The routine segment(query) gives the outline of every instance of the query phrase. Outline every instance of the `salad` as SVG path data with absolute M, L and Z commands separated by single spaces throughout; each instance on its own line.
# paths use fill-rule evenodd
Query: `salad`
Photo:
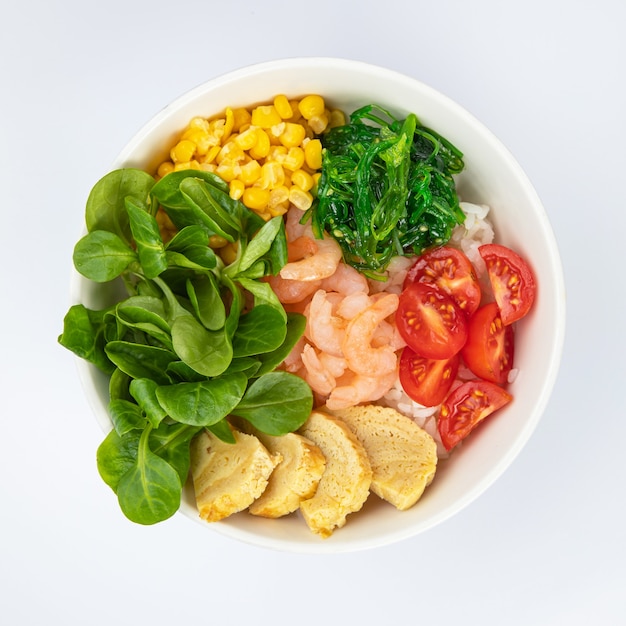
M 506 387 L 514 374 L 514 326 L 531 309 L 537 288 L 529 264 L 511 249 L 495 243 L 483 244 L 472 261 L 455 242 L 467 219 L 453 179 L 464 168 L 462 152 L 437 132 L 422 125 L 415 113 L 401 119 L 372 103 L 349 115 L 330 109 L 321 95 L 309 95 L 294 101 L 281 94 L 268 104 L 231 110 L 214 119 L 193 118 L 155 173 L 125 168 L 110 172 L 94 185 L 86 204 L 86 234 L 76 245 L 72 258 L 78 272 L 94 282 L 122 281 L 128 296 L 100 311 L 77 304 L 68 310 L 59 343 L 109 375 L 111 429 L 96 453 L 101 477 L 115 492 L 124 515 L 136 523 L 151 524 L 168 518 L 178 510 L 190 466 L 190 443 L 201 433 L 210 433 L 224 442 L 234 443 L 231 420 L 243 420 L 259 432 L 276 438 L 299 430 L 317 407 L 338 410 L 369 403 L 390 405 L 389 392 L 399 388 L 418 406 L 436 411 L 436 436 L 446 452 L 452 450 L 483 420 L 513 399 Z

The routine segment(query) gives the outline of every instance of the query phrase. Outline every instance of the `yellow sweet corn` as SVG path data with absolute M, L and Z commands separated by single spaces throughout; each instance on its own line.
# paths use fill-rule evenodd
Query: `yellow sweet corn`
M 311 139 L 304 145 L 304 152 L 306 165 L 312 170 L 320 169 L 322 164 L 322 147 L 320 139 Z
M 269 190 L 256 187 L 248 187 L 244 192 L 242 198 L 244 205 L 251 209 L 262 213 L 266 208 L 269 200 L 270 194 Z
M 269 135 L 262 129 L 257 127 L 256 132 L 257 136 L 255 145 L 249 150 L 249 154 L 252 158 L 257 160 L 264 159 L 269 153 L 271 145 Z
M 314 184 L 314 180 L 311 174 L 302 169 L 299 169 L 294 171 L 291 175 L 291 183 L 298 186 L 300 188 L 305 191 L 308 191 L 313 188 Z
M 246 187 L 244 183 L 239 179 L 235 178 L 230 181 L 229 186 L 229 194 L 232 199 L 238 200 L 242 197 Z
M 261 105 L 254 108 L 251 114 L 251 124 L 262 128 L 267 129 L 280 123 L 282 120 L 274 105 Z
M 313 200 L 311 193 L 303 190 L 296 185 L 292 185 L 289 191 L 289 201 L 300 210 L 305 211 L 311 207 Z
M 190 161 L 195 151 L 196 146 L 194 142 L 188 139 L 181 139 L 172 149 L 170 153 L 171 160 L 175 163 L 188 162 Z
M 197 116 L 191 119 L 170 151 L 170 158 L 159 165 L 156 176 L 161 178 L 171 172 L 191 168 L 214 172 L 228 183 L 230 196 L 239 200 L 266 220 L 274 216 L 283 214 L 293 205 L 304 211 L 311 206 L 322 166 L 322 147 L 319 135 L 328 129 L 345 123 L 345 117 L 341 111 L 327 108 L 323 97 L 313 94 L 297 99 L 289 98 L 284 94 L 279 94 L 269 103 L 251 107 L 226 108 L 222 116 L 210 119 Z M 223 258 L 235 258 L 237 248 L 222 242 L 213 242 L 212 247 L 219 248 Z
M 238 178 L 243 182 L 245 186 L 252 186 L 260 178 L 261 174 L 261 166 L 257 160 L 251 160 L 241 165 L 240 172 Z
M 283 131 L 279 136 L 279 140 L 282 145 L 288 148 L 301 146 L 302 143 L 306 136 L 306 129 L 301 124 L 293 123 L 285 123 Z
M 325 109 L 325 103 L 323 98 L 318 95 L 307 95 L 300 101 L 299 106 L 300 112 L 305 119 L 309 120 L 314 117 L 322 115 Z
M 282 119 L 285 120 L 290 119 L 293 115 L 293 110 L 291 105 L 289 101 L 285 95 L 282 94 L 275 97 L 273 103 L 276 110 Z

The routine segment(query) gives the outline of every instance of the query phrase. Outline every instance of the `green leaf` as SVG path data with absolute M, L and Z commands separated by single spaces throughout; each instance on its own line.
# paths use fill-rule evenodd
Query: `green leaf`
M 180 359 L 198 373 L 208 377 L 218 376 L 224 372 L 232 359 L 233 351 L 231 343 L 224 329 L 215 331 L 206 330 L 193 315 L 178 316 L 174 321 L 172 327 L 172 338 L 174 350 Z
M 164 245 L 156 219 L 139 205 L 131 198 L 126 198 L 126 206 L 130 219 L 131 230 L 144 275 L 148 278 L 154 278 L 163 272 L 168 266 Z
M 132 198 L 141 206 L 149 206 L 149 195 L 155 181 L 153 177 L 144 171 L 131 168 L 113 170 L 100 179 L 93 187 L 87 200 L 85 218 L 88 231 L 104 230 L 117 235 L 125 244 L 130 244 L 131 238 L 129 219 L 125 204 L 126 198 Z
M 169 349 L 171 349 L 171 331 L 166 318 L 166 314 L 162 299 L 150 296 L 132 296 L 119 303 L 115 310 L 117 318 L 125 327 L 135 329 L 152 337 Z
M 256 373 L 252 372 L 248 373 L 249 378 L 262 375 L 272 371 L 285 360 L 304 333 L 307 320 L 304 315 L 296 313 L 288 313 L 287 317 L 286 332 L 284 342 L 276 349 L 267 353 L 258 355 L 257 359 L 261 364 Z
M 268 434 L 279 436 L 298 429 L 308 418 L 312 409 L 313 401 L 311 389 L 305 381 L 297 376 L 283 371 L 276 371 L 265 374 L 253 382 L 246 392 L 242 400 L 232 413 L 247 420 L 257 429 Z
M 146 378 L 138 378 L 131 381 L 130 386 L 130 392 L 137 403 L 154 428 L 157 428 L 163 419 L 167 416 L 167 412 L 160 404 L 157 397 L 157 393 L 158 384 L 153 380 Z
M 254 305 L 268 305 L 278 310 L 286 323 L 287 320 L 287 316 L 283 306 L 268 282 L 237 277 L 237 281 L 243 288 L 254 296 Z
M 231 427 L 226 419 L 222 419 L 222 420 L 213 425 L 207 426 L 207 430 L 208 430 L 221 440 L 226 443 L 235 444 L 236 440 Z
M 202 211 L 211 224 L 214 233 L 221 236 L 231 242 L 237 241 L 242 231 L 241 226 L 234 218 L 225 211 L 215 199 L 216 194 L 222 195 L 227 194 L 223 191 L 209 185 L 197 178 L 188 177 L 181 181 L 180 190 L 187 203 L 195 212 Z
M 76 270 L 85 277 L 96 282 L 107 282 L 117 277 L 132 263 L 138 259 L 136 253 L 116 234 L 101 230 L 95 230 L 90 232 L 78 241 L 73 251 L 73 260 Z
M 112 341 L 107 344 L 105 351 L 110 360 L 121 370 L 132 378 L 149 378 L 160 384 L 166 384 L 170 382 L 168 377 L 165 373 L 169 364 L 179 359 L 174 353 L 166 349 L 124 341 Z
M 63 332 L 58 338 L 60 344 L 78 356 L 95 365 L 105 373 L 109 374 L 116 368 L 105 353 L 106 337 L 106 311 L 93 311 L 80 304 L 72 306 L 64 317 Z
M 141 433 L 139 430 L 130 430 L 121 437 L 114 428 L 108 434 L 99 446 L 96 454 L 97 466 L 98 471 L 104 482 L 116 492 L 118 484 L 122 476 L 127 473 L 134 464 L 136 460 Z
M 148 444 L 151 427 L 147 427 L 141 437 L 135 462 L 119 481 L 117 487 L 117 494 L 120 507 L 127 518 L 136 523 L 147 525 L 153 524 L 169 518 L 179 509 L 182 491 L 182 482 L 178 473 L 169 463 L 151 451 Z
M 187 280 L 187 292 L 197 317 L 208 330 L 218 330 L 224 327 L 226 316 L 226 311 L 224 302 L 218 286 L 216 278 L 210 273 L 205 275 L 196 277 L 192 280 Z
M 143 430 L 146 424 L 146 419 L 141 409 L 136 403 L 123 399 L 114 399 L 109 402 L 109 414 L 115 429 L 120 436 L 122 436 L 133 430 Z
M 216 423 L 228 415 L 239 402 L 243 396 L 247 383 L 247 377 L 242 373 L 223 376 L 202 382 L 190 383 L 180 383 L 172 385 L 158 387 L 156 391 L 158 400 L 172 418 L 181 423 L 197 426 L 208 426 Z
M 272 351 L 279 347 L 284 341 L 286 334 L 286 327 L 284 319 L 284 313 L 272 306 L 262 304 L 256 306 L 240 317 L 238 327 L 233 339 L 232 345 L 234 357 L 253 356 Z
M 269 251 L 273 241 L 277 235 L 284 226 L 284 221 L 282 216 L 277 216 L 267 221 L 247 245 L 238 265 L 238 271 L 244 271 Z
M 183 484 L 187 481 L 190 463 L 190 441 L 201 429 L 192 427 L 185 424 L 162 422 L 158 428 L 151 431 L 149 442 L 151 450 L 157 455 L 162 458 L 176 470 Z

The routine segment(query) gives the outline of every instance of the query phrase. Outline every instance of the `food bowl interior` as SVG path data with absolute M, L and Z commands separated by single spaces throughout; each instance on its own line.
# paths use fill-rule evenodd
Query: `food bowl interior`
M 184 95 L 155 116 L 126 146 L 112 167 L 136 167 L 152 170 L 167 152 L 175 138 L 193 116 L 210 117 L 222 113 L 226 106 L 247 106 L 272 100 L 280 92 L 292 97 L 313 93 L 322 94 L 329 104 L 348 113 L 365 104 L 376 103 L 400 117 L 414 111 L 423 123 L 437 130 L 465 153 L 466 170 L 457 179 L 461 199 L 490 206 L 497 241 L 515 249 L 530 262 L 537 276 L 538 297 L 529 316 L 519 323 L 516 339 L 516 366 L 520 372 L 510 387 L 514 401 L 476 431 L 451 457 L 440 463 L 436 477 L 419 502 L 410 510 L 401 513 L 372 494 L 362 512 L 349 516 L 347 525 L 325 541 L 312 534 L 297 513 L 278 520 L 262 519 L 243 513 L 210 525 L 199 519 L 191 489 L 187 486 L 180 511 L 209 528 L 241 541 L 279 550 L 314 553 L 351 551 L 381 546 L 421 533 L 455 514 L 482 493 L 510 465 L 532 433 L 545 408 L 555 380 L 561 356 L 565 319 L 565 300 L 562 270 L 555 239 L 545 211 L 528 179 L 509 152 L 481 123 L 455 103 L 421 82 L 376 66 L 341 59 L 305 58 L 263 63 L 211 80 Z M 79 365 L 82 381 L 92 407 L 103 430 L 109 431 L 107 379 L 82 360 Z M 73 287 L 73 299 L 95 308 L 103 305 L 115 297 L 113 285 L 109 291 L 76 275 Z

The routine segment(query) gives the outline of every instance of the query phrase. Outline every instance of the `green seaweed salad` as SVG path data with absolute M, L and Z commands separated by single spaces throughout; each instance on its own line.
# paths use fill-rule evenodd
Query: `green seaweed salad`
M 175 171 L 156 182 L 152 175 L 137 169 L 118 169 L 104 176 L 90 191 L 85 214 L 87 233 L 75 246 L 73 260 L 78 273 L 97 284 L 117 281 L 124 286 L 127 296 L 99 311 L 76 303 L 66 314 L 59 343 L 110 376 L 108 413 L 114 426 L 97 450 L 97 466 L 102 479 L 115 491 L 123 513 L 135 523 L 152 524 L 166 519 L 178 511 L 190 464 L 190 440 L 204 428 L 226 441 L 235 441 L 226 418 L 233 415 L 247 420 L 262 432 L 278 436 L 298 429 L 307 420 L 313 405 L 312 391 L 302 378 L 277 369 L 303 334 L 306 320 L 301 314 L 287 313 L 265 279 L 278 273 L 288 260 L 284 220 L 279 216 L 266 221 L 229 195 L 228 184 L 214 174 L 197 170 Z M 377 105 L 368 105 L 354 112 L 346 125 L 333 128 L 321 136 L 323 147 L 322 170 L 312 207 L 304 215 L 319 238 L 326 231 L 340 243 L 345 261 L 371 278 L 383 279 L 386 266 L 394 255 L 414 255 L 447 242 L 455 225 L 464 222 L 452 176 L 463 169 L 462 153 L 437 133 L 421 125 L 413 113 L 401 121 Z M 208 245 L 213 234 L 238 244 L 237 259 L 227 266 Z M 165 243 L 155 215 L 162 208 L 177 228 L 177 234 Z
M 402 121 L 377 105 L 367 105 L 352 113 L 348 124 L 333 128 L 322 136 L 323 152 L 321 176 L 318 185 L 317 199 L 310 211 L 316 236 L 327 230 L 341 245 L 345 261 L 370 277 L 378 279 L 394 255 L 418 255 L 427 249 L 445 244 L 449 239 L 455 226 L 466 219 L 460 207 L 453 176 L 461 172 L 464 166 L 462 153 L 447 140 L 433 130 L 421 125 L 415 114 L 410 114 Z

